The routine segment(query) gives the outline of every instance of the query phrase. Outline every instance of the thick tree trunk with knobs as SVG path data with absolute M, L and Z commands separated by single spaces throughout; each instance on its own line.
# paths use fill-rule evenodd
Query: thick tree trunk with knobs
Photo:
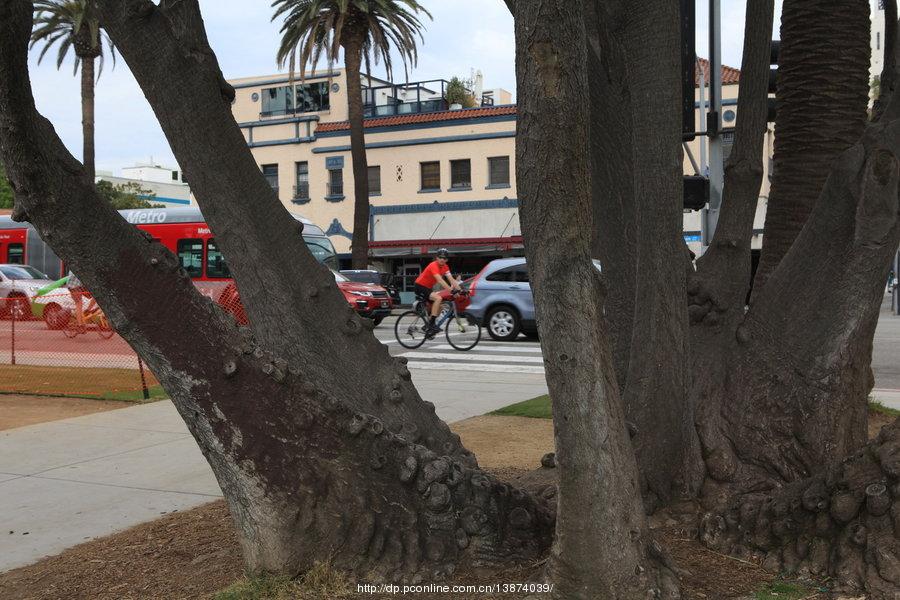
M 718 512 L 707 513 L 703 518 L 700 529 L 701 541 L 710 548 L 743 558 L 757 557 L 766 569 L 774 572 L 832 580 L 836 590 L 855 595 L 865 593 L 871 600 L 893 600 L 900 588 L 900 494 L 900 420 L 885 426 L 876 439 L 844 460 L 835 462 L 814 476 L 795 481 L 771 493 L 750 493 L 733 498 Z
M 749 280 L 749 246 L 759 177 L 771 1 L 750 0 L 735 148 L 726 171 L 725 199 L 714 244 L 696 266 L 689 261 L 681 236 L 677 14 L 668 2 L 506 0 L 516 18 L 519 109 L 517 167 L 523 227 L 554 414 L 560 491 L 539 498 L 489 477 L 414 389 L 404 360 L 392 359 L 340 297 L 331 274 L 311 257 L 293 221 L 264 181 L 229 110 L 233 96 L 208 45 L 197 0 L 98 0 L 102 21 L 151 103 L 236 278 L 251 326 L 243 329 L 197 292 L 172 254 L 124 222 L 101 198 L 35 107 L 26 71 L 32 7 L 25 0 L 0 0 L 0 157 L 16 190 L 15 218 L 28 220 L 93 291 L 112 323 L 157 374 L 214 470 L 230 507 L 249 570 L 296 574 L 320 559 L 360 576 L 415 582 L 445 577 L 461 566 L 491 568 L 545 557 L 556 533 L 546 573 L 558 598 L 678 596 L 674 569 L 647 531 L 643 513 L 682 495 L 700 499 L 703 542 L 733 554 L 764 553 L 769 567 L 831 574 L 843 588 L 886 598 L 898 581 L 897 509 L 900 426 L 896 422 L 866 447 L 864 438 L 871 344 L 889 259 L 900 241 L 898 182 L 900 104 L 889 89 L 864 135 L 847 141 L 820 187 L 820 198 L 748 309 L 743 302 Z M 802 110 L 803 94 L 780 98 L 783 110 Z M 603 260 L 603 276 L 591 266 L 592 255 Z
M 31 4 L 18 0 L 0 2 L 0 82 L 0 137 L 3 161 L 16 191 L 15 219 L 28 219 L 91 290 L 119 333 L 135 348 L 163 384 L 213 469 L 234 519 L 249 571 L 296 574 L 329 557 L 338 568 L 362 575 L 410 581 L 446 576 L 461 564 L 491 567 L 540 557 L 550 543 L 554 512 L 528 494 L 479 471 L 475 460 L 414 390 L 404 361 L 391 359 L 358 317 L 347 312 L 328 271 L 313 261 L 295 226 L 263 181 L 243 143 L 228 142 L 237 132 L 214 57 L 205 44 L 196 3 L 107 2 L 101 7 L 105 25 L 147 92 L 238 279 L 253 328 L 242 328 L 196 290 L 173 254 L 128 224 L 97 195 L 81 166 L 69 155 L 48 122 L 36 112 L 27 76 L 27 44 L 31 21 Z M 211 121 L 188 127 L 190 119 L 206 120 L 185 99 L 150 86 L 157 68 L 176 80 L 194 75 Z M 157 54 L 135 59 L 151 37 Z M 228 222 L 239 214 L 245 229 L 239 234 Z M 204 169 L 214 156 L 222 171 Z M 271 252 L 266 261 L 253 262 L 262 252 Z M 188 143 L 200 127 L 207 131 Z M 268 242 L 278 238 L 280 252 Z M 267 224 L 253 215 L 266 214 Z

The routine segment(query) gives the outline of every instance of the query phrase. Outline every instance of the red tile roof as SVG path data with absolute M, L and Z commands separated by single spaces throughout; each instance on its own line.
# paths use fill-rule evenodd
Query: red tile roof
M 740 70 L 726 65 L 722 65 L 722 85 L 738 84 L 740 77 Z M 708 60 L 703 58 L 698 58 L 699 66 L 702 67 L 706 84 L 709 85 L 710 77 L 710 64 Z M 699 68 L 695 68 L 695 86 L 699 84 Z
M 511 105 L 487 107 L 401 115 L 366 119 L 364 122 L 365 128 L 392 126 L 405 124 L 447 121 L 474 118 L 481 118 L 516 114 L 516 105 Z M 349 129 L 349 121 L 333 122 L 319 123 L 316 129 L 316 133 Z
M 365 128 L 369 128 L 433 122 L 450 121 L 465 119 L 490 117 L 516 114 L 516 105 L 504 105 L 476 108 L 400 115 L 365 119 L 364 124 Z M 722 85 L 739 84 L 740 70 L 723 64 L 722 69 Z M 349 130 L 349 121 L 318 123 L 315 133 Z M 703 68 L 705 79 L 708 86 L 710 68 L 709 61 L 699 57 L 699 66 Z M 699 69 L 695 69 L 695 85 L 699 84 Z

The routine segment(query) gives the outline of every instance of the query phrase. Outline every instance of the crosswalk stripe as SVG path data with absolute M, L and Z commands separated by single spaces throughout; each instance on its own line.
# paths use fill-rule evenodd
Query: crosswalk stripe
M 480 343 L 471 351 L 475 352 L 512 353 L 518 352 L 537 353 L 541 353 L 541 347 L 516 347 L 519 345 L 513 345 L 493 346 Z M 455 350 L 448 344 L 441 344 L 443 345 L 431 346 L 430 348 L 437 350 Z
M 455 371 L 476 371 L 543 374 L 545 369 L 541 366 L 513 365 L 508 364 L 462 363 L 430 362 L 414 360 L 410 360 L 406 366 L 411 369 Z
M 495 356 L 475 354 L 466 352 L 448 353 L 416 351 L 409 351 L 400 355 L 412 359 L 424 359 L 475 362 L 496 363 L 502 362 L 525 363 L 543 363 L 543 357 L 521 356 Z

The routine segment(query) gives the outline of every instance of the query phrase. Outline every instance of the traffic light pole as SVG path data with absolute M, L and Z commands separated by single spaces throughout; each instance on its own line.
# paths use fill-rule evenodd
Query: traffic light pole
M 721 205 L 724 182 L 723 146 L 721 132 L 722 98 L 721 35 L 721 0 L 709 0 L 709 20 L 710 110 L 707 116 L 707 135 L 709 147 L 709 205 L 701 211 L 701 242 L 703 253 L 707 249 L 714 235 Z

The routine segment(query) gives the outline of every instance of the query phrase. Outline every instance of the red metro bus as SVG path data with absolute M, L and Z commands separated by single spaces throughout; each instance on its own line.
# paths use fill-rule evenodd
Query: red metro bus
M 125 220 L 146 232 L 177 256 L 180 263 L 200 291 L 230 311 L 241 324 L 246 324 L 247 320 L 229 269 L 210 229 L 197 207 L 132 209 L 119 211 Z M 336 272 L 338 261 L 333 245 L 324 231 L 302 216 L 291 214 L 296 219 L 304 224 L 302 237 L 315 258 L 333 271 L 338 285 L 350 306 L 361 316 L 374 319 L 378 323 L 391 312 L 392 303 L 386 291 L 379 286 L 351 282 Z M 9 235 L 10 245 L 0 238 L 0 262 L 12 256 L 54 277 L 63 275 L 65 271 L 60 261 L 40 239 L 31 225 L 12 222 L 7 216 L 0 219 L 0 236 Z M 28 239 L 23 252 L 19 255 L 19 239 L 23 235 Z M 35 264 L 36 257 L 43 259 Z

